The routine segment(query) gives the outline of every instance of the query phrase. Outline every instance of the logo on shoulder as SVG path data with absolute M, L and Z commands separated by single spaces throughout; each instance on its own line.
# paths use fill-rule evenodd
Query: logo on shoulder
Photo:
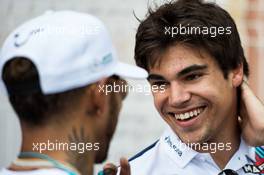
M 262 164 L 258 166 L 256 165 L 246 164 L 243 168 L 244 172 L 247 173 L 259 174 L 263 174 L 264 172 L 264 163 L 262 163 Z

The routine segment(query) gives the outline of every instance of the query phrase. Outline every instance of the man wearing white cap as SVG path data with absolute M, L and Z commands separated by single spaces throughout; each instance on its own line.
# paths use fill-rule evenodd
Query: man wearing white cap
M 23 135 L 21 153 L 9 168 L 1 170 L 0 174 L 20 175 L 27 174 L 38 175 L 43 174 L 55 175 L 93 174 L 93 163 L 99 163 L 105 160 L 110 140 L 114 132 L 122 102 L 127 92 L 104 93 L 104 86 L 114 84 L 122 84 L 126 82 L 119 77 L 146 78 L 148 74 L 143 69 L 118 62 L 108 33 L 101 21 L 90 15 L 69 11 L 47 13 L 22 25 L 9 35 L 2 48 L 0 58 L 1 85 L 4 93 L 8 95 L 10 102 L 18 116 L 20 121 Z M 123 167 L 123 174 L 127 174 L 130 168 L 125 159 L 121 159 L 121 167 Z

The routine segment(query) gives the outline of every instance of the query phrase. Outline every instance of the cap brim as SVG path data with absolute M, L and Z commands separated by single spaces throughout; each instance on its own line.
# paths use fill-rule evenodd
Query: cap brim
M 139 67 L 133 65 L 125 64 L 127 63 L 118 62 L 114 69 L 114 74 L 115 74 L 122 77 L 126 78 L 139 79 L 144 79 L 148 77 L 148 75 L 147 71 Z

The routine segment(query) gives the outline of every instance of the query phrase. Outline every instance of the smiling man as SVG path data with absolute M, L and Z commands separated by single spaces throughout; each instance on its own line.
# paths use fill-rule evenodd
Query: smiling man
M 148 79 L 151 85 L 157 85 L 166 91 L 153 92 L 154 104 L 160 115 L 169 126 L 162 135 L 159 140 L 135 156 L 130 159 L 132 175 L 184 175 L 246 174 L 264 173 L 262 168 L 264 161 L 264 152 L 262 147 L 252 147 L 248 145 L 259 146 L 263 144 L 264 130 L 263 105 L 254 95 L 243 79 L 249 75 L 248 64 L 244 55 L 236 25 L 230 15 L 220 7 L 213 3 L 209 3 L 197 0 L 181 0 L 167 3 L 154 10 L 150 10 L 146 18 L 141 22 L 136 35 L 135 58 L 137 65 L 146 69 L 149 73 Z
M 154 66 L 150 71 L 149 81 L 151 85 L 164 85 L 166 89 L 164 93 L 154 93 L 154 99 L 155 105 L 160 114 L 172 129 L 181 139 L 184 143 L 203 143 L 209 141 L 213 143 L 220 141 L 224 143 L 232 142 L 232 145 L 237 147 L 238 143 L 238 139 L 232 140 L 228 138 L 238 138 L 239 132 L 236 126 L 237 120 L 235 117 L 228 117 L 236 114 L 236 96 L 234 92 L 236 87 L 242 82 L 242 69 L 238 70 L 235 74 L 230 75 L 230 81 L 226 80 L 214 60 L 205 52 L 201 52 L 199 53 L 194 50 L 183 45 L 177 45 L 169 47 L 165 54 L 160 57 L 161 61 L 159 66 Z

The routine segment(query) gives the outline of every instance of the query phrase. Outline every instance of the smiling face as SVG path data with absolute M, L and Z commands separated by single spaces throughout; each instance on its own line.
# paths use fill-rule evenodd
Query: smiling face
M 173 130 L 180 138 L 184 143 L 199 143 L 223 140 L 226 137 L 228 137 L 237 130 L 236 105 L 236 90 L 238 75 L 232 71 L 228 74 L 228 79 L 225 79 L 222 72 L 214 60 L 209 55 L 202 51 L 199 52 L 191 48 L 180 45 L 176 45 L 168 48 L 160 57 L 161 62 L 157 65 L 157 64 L 149 69 L 149 77 L 148 79 L 151 85 L 163 86 L 165 90 L 153 92 L 155 106 L 162 117 Z

